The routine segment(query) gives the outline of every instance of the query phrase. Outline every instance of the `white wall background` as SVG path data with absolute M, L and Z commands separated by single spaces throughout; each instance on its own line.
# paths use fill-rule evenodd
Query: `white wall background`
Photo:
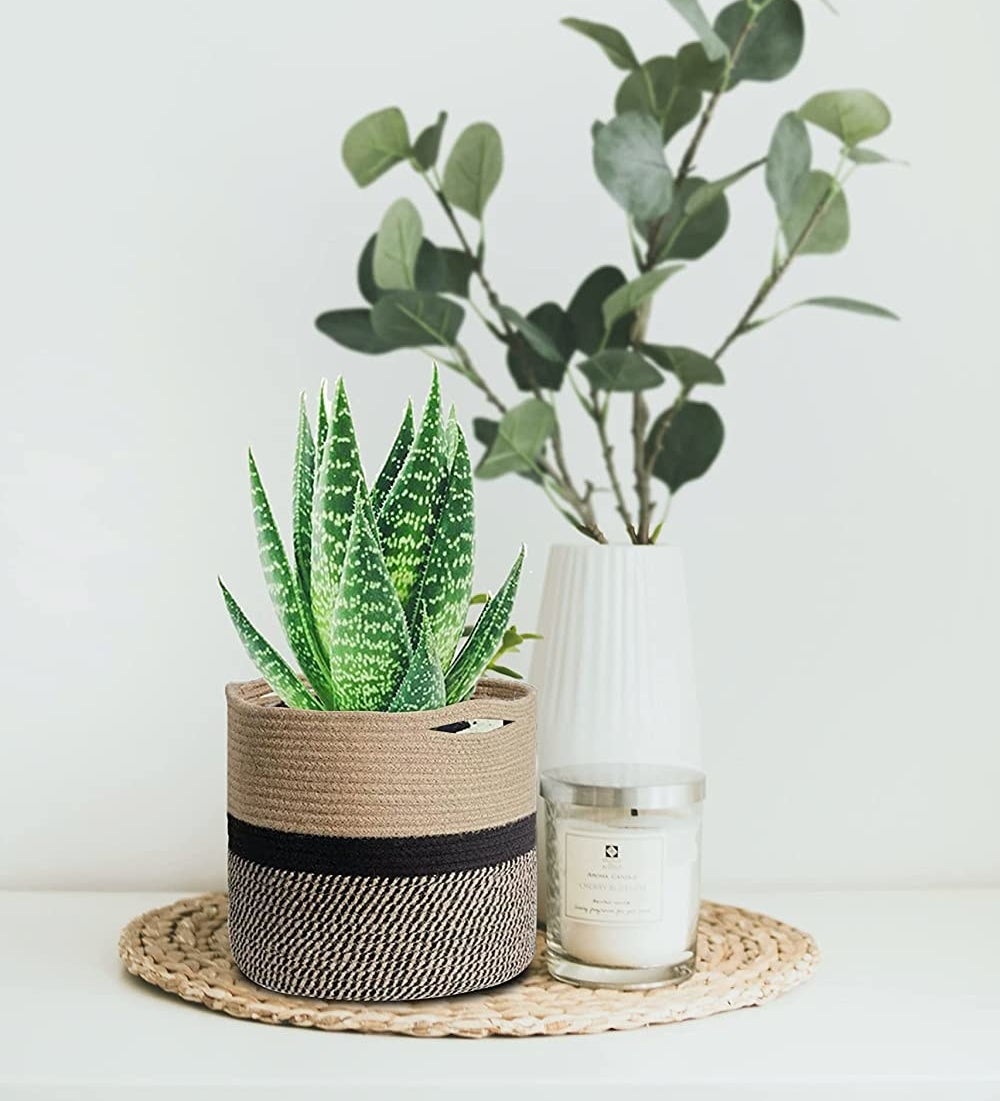
M 270 624 L 252 541 L 243 449 L 251 440 L 276 498 L 288 479 L 297 391 L 344 372 L 372 465 L 390 442 L 405 395 L 425 389 L 426 361 L 415 352 L 375 360 L 340 351 L 311 328 L 320 309 L 355 304 L 354 259 L 391 199 L 404 192 L 424 202 L 416 178 L 401 170 L 359 193 L 339 161 L 345 128 L 372 108 L 400 102 L 416 128 L 448 106 L 450 138 L 476 118 L 493 119 L 505 137 L 506 173 L 489 211 L 489 258 L 497 285 L 519 308 L 570 295 L 580 277 L 601 262 L 628 263 L 621 218 L 591 175 L 588 127 L 607 112 L 619 76 L 591 45 L 556 24 L 567 13 L 618 23 L 646 56 L 670 51 L 690 36 L 663 0 L 542 0 L 499 7 L 455 0 L 327 2 L 8 1 L 0 44 L 2 344 L 3 759 L 0 768 L 0 884 L 30 887 L 199 887 L 222 882 L 224 841 L 224 681 L 250 674 L 214 587 L 221 571 L 250 612 Z M 804 310 L 736 345 L 718 401 L 728 424 L 728 443 L 712 476 L 680 493 L 669 532 L 687 555 L 711 795 L 706 865 L 713 879 L 834 884 L 999 883 L 997 625 L 1000 617 L 995 266 L 998 249 L 995 44 L 1000 36 L 1000 7 L 982 1 L 838 0 L 840 18 L 807 0 L 808 52 L 790 80 L 743 88 L 725 102 L 700 160 L 714 177 L 762 153 L 777 116 L 826 87 L 872 86 L 894 107 L 896 124 L 878 145 L 912 164 L 858 172 L 849 189 L 855 236 L 844 255 L 802 260 L 774 301 L 835 292 L 881 300 L 905 316 L 901 325 Z M 765 270 L 774 220 L 760 178 L 733 190 L 734 229 L 717 252 L 663 292 L 651 330 L 655 339 L 710 347 L 730 327 Z M 481 577 L 494 584 L 523 536 L 533 555 L 518 619 L 533 620 L 547 544 L 573 536 L 541 497 L 513 479 L 480 486 Z M 454 376 L 445 381 L 467 424 L 482 406 Z M 470 340 L 500 386 L 506 377 L 489 338 Z M 586 424 L 569 429 L 573 457 L 595 464 Z M 426 204 L 428 233 L 444 242 L 447 228 Z

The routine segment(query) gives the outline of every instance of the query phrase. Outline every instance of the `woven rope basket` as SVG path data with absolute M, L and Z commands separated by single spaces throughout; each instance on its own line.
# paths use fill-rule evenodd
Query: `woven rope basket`
M 434 711 L 412 713 L 316 712 L 284 708 L 263 681 L 228 685 L 229 932 L 234 963 L 251 982 L 281 994 L 312 998 L 390 1001 L 448 996 L 491 987 L 516 977 L 531 964 L 535 946 L 535 742 L 533 689 L 507 681 L 485 680 L 471 700 Z

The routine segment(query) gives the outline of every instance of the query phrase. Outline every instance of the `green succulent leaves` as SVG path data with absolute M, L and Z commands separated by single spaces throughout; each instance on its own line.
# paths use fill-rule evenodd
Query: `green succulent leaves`
M 466 441 L 453 410 L 443 423 L 437 371 L 417 430 L 408 405 L 392 448 L 371 490 L 367 490 L 345 388 L 338 382 L 330 412 L 321 393 L 317 438 L 313 438 L 304 401 L 300 405 L 293 484 L 293 564 L 286 555 L 256 464 L 250 457 L 251 492 L 261 562 L 278 619 L 305 677 L 300 677 L 252 625 L 224 585 L 222 591 L 229 614 L 248 653 L 276 694 L 290 707 L 315 710 L 421 710 L 437 708 L 466 697 L 489 664 L 507 629 L 524 549 L 503 588 L 484 611 L 476 630 L 458 651 L 471 599 L 474 558 L 474 514 L 471 464 Z

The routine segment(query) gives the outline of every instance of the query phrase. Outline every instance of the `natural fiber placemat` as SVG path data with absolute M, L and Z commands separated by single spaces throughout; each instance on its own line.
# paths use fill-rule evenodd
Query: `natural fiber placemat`
M 637 992 L 579 988 L 550 979 L 543 960 L 544 936 L 539 936 L 539 951 L 530 969 L 521 978 L 489 991 L 452 998 L 404 1003 L 352 1003 L 290 997 L 272 993 L 249 982 L 236 970 L 230 955 L 227 932 L 227 895 L 216 893 L 185 899 L 135 918 L 122 932 L 118 951 L 129 972 L 162 989 L 232 1016 L 268 1023 L 341 1031 L 393 1033 L 425 1037 L 458 1036 L 462 1037 L 554 1035 L 624 1030 L 706 1016 L 769 1001 L 809 978 L 818 960 L 818 949 L 809 935 L 766 915 L 706 901 L 701 908 L 696 972 L 681 985 Z

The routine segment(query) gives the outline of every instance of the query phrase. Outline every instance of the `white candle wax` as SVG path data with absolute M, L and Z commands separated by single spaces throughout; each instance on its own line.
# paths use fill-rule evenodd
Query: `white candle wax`
M 559 865 L 559 937 L 564 953 L 583 962 L 601 966 L 633 968 L 669 965 L 689 960 L 697 926 L 700 888 L 699 821 L 693 816 L 647 815 L 629 817 L 620 811 L 596 812 L 589 818 L 561 818 L 555 827 Z

